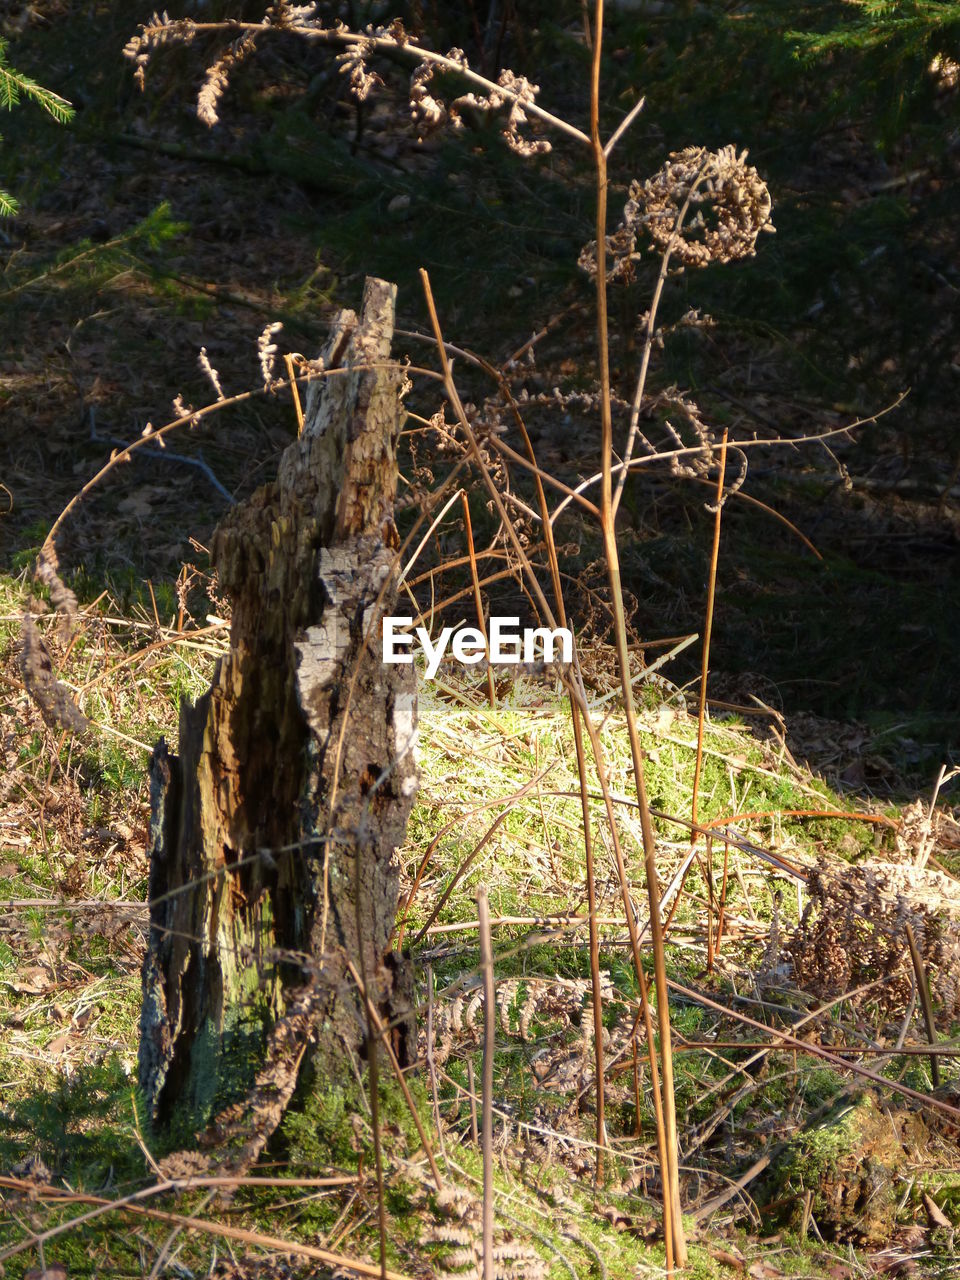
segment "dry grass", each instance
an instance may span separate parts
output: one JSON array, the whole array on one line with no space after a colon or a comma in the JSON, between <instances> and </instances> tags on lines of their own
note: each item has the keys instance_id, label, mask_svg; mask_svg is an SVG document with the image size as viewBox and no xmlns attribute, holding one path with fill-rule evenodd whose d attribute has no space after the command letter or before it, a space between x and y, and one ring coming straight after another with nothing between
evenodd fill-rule
<instances>
[{"instance_id":1,"label":"dry grass","mask_svg":"<svg viewBox=\"0 0 960 1280\"><path fill-rule=\"evenodd\" d=\"M608 1275L633 1278L662 1266L662 1248L647 1237L657 1187L646 1082L640 1077L639 1134L633 1081L634 979L627 957L618 884L596 796L597 888L604 998L609 1137L614 1154L608 1185L597 1196L586 1182L570 1184L593 1169L591 1048L578 776L569 716L556 687L527 677L501 686L492 709L482 677L470 683L444 671L421 694L421 792L402 855L405 894L423 868L405 922L423 996L432 971L435 993L435 1080L445 1155L438 1155L445 1182L479 1196L480 1152L470 1143L470 1068L476 1066L483 1012L473 994L478 980L475 891L487 886L493 919L499 1012L495 1137L500 1159L496 1216L504 1248L535 1250L551 1275L585 1273L601 1254ZM3 748L7 765L0 795L4 896L11 904L0 921L0 1144L6 1171L33 1168L17 1163L37 1155L59 1183L111 1196L149 1183L134 1108L148 815L144 749L161 733L176 743L176 699L203 689L225 633L187 618L181 633L150 615L124 619L107 598L81 616L76 636L65 645L49 616L39 620L55 665L95 728L85 740L48 729L22 687L15 655L24 581L3 580ZM675 1009L677 1090L687 1195L704 1200L724 1186L732 1158L748 1160L759 1133L788 1137L809 1111L845 1088L843 1073L772 1058L756 1080L737 1066L734 1048L685 1051L686 1042L728 1041L751 1034L680 1000ZM839 819L790 819L790 809L839 809L840 803L809 770L793 765L773 734L762 739L738 718L707 721L699 802L701 821L747 811L768 816L745 819L736 828L743 839L808 867L825 850L854 855L873 840L873 827ZM814 1006L793 988L770 925L782 936L803 903L793 880L742 849L731 848L725 937L712 987L720 999L787 1023ZM297 1177L343 1173L350 1104L328 1099L307 1112L312 1146L296 1126L287 1130L288 1192L244 1188L237 1203L247 1230L278 1232L277 1195L291 1203L282 1231L358 1255L370 1248L369 1190L298 1188ZM439 1274L449 1253L450 1210L430 1197L425 1166L402 1102L385 1086L393 1265L408 1273L426 1248ZM640 688L640 730L657 812L676 818L690 812L698 726L679 691L661 678ZM621 815L632 891L639 879L641 834L630 801L631 758L602 648L588 658L586 678ZM142 1223L142 1264L124 1252L110 1229L76 1228L50 1242L49 1255L70 1260L70 1274L148 1274L167 1230ZM706 888L695 866L668 936L669 975L703 986ZM669 886L689 850L689 833L667 817L657 819L662 884ZM841 1003L814 1024L818 1039L857 1040ZM213 1245L188 1232L179 1241L184 1264L209 1268ZM80 1210L59 1202L33 1210L35 1224L48 1227ZM22 1238L27 1223L10 1199L3 1246ZM694 1274L717 1274L704 1242L694 1241ZM922 1086L924 1059L907 1059L908 1080ZM235 1274L280 1274L255 1270L249 1255ZM916 1187L932 1185L923 1164L914 1175Z\"/></svg>"}]
</instances>

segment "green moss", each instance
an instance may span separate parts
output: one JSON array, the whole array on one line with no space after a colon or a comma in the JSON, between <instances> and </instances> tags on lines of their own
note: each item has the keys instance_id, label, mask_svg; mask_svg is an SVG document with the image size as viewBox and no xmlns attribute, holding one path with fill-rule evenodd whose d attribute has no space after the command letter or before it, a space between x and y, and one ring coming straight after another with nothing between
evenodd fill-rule
<instances>
[{"instance_id":1,"label":"green moss","mask_svg":"<svg viewBox=\"0 0 960 1280\"><path fill-rule=\"evenodd\" d=\"M832 1117L799 1135L774 1166L773 1187L778 1216L796 1225L802 1216L806 1196L810 1194L810 1209L823 1237L869 1244L888 1241L896 1218L899 1195L899 1173L904 1157L904 1145L913 1140L906 1119L895 1127L871 1093L865 1092L852 1102L842 1103Z\"/></svg>"},{"instance_id":2,"label":"green moss","mask_svg":"<svg viewBox=\"0 0 960 1280\"><path fill-rule=\"evenodd\" d=\"M370 1168L375 1158L367 1086L343 1071L342 1059L336 1073L326 1071L317 1061L298 1088L295 1103L287 1112L283 1120L280 1133L291 1173L313 1174L320 1168L355 1169L360 1164ZM403 1095L386 1062L381 1061L379 1112L381 1131L389 1145L399 1144L399 1149L415 1157L421 1150L417 1128ZM423 1128L428 1134L434 1129L423 1081L415 1077L408 1077L407 1082ZM407 1190L401 1182L393 1187L400 1200L406 1198ZM398 1213L402 1207L399 1202L392 1208Z\"/></svg>"}]
</instances>

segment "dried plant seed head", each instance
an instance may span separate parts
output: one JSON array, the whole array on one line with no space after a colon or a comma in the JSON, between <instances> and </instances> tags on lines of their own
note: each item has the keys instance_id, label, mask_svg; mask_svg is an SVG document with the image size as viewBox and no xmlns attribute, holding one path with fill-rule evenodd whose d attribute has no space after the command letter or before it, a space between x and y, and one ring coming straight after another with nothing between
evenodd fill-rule
<instances>
[{"instance_id":1,"label":"dried plant seed head","mask_svg":"<svg viewBox=\"0 0 960 1280\"><path fill-rule=\"evenodd\" d=\"M141 25L139 34L131 37L123 51L124 56L133 61L135 65L134 77L142 91L145 86L145 71L154 50L167 43L190 44L196 33L196 25L191 19L171 19L165 10L162 15L156 11L148 22Z\"/></svg>"},{"instance_id":2,"label":"dried plant seed head","mask_svg":"<svg viewBox=\"0 0 960 1280\"><path fill-rule=\"evenodd\" d=\"M213 367L210 361L205 347L201 347L198 359L199 366L209 379L214 389L218 401L222 401L226 398L223 392L220 382L218 373ZM149 434L148 431L143 434Z\"/></svg>"},{"instance_id":3,"label":"dried plant seed head","mask_svg":"<svg viewBox=\"0 0 960 1280\"><path fill-rule=\"evenodd\" d=\"M430 92L434 71L430 64L424 62L414 70L411 76L408 99L412 119L420 142L441 127L451 119L446 104ZM463 127L459 117L454 117L452 123L455 128Z\"/></svg>"},{"instance_id":4,"label":"dried plant seed head","mask_svg":"<svg viewBox=\"0 0 960 1280\"><path fill-rule=\"evenodd\" d=\"M274 6L274 25L281 28L294 30L305 25L308 21L316 17L317 4L314 2L302 5L298 5L283 3Z\"/></svg>"},{"instance_id":5,"label":"dried plant seed head","mask_svg":"<svg viewBox=\"0 0 960 1280\"><path fill-rule=\"evenodd\" d=\"M641 256L636 247L636 229L628 226L622 222L615 232L605 238L607 262L606 278L608 282L619 280L630 284L635 274L634 264ZM593 240L584 245L578 259L578 266L594 279L597 271L597 242Z\"/></svg>"},{"instance_id":6,"label":"dried plant seed head","mask_svg":"<svg viewBox=\"0 0 960 1280\"><path fill-rule=\"evenodd\" d=\"M746 165L747 151L739 152L731 144L714 153L702 147L690 147L671 155L668 162L651 180L631 183L622 226L635 233L644 228L661 252L668 252L685 267L702 267L714 262L728 262L755 255L758 233L775 229L770 219L773 204L768 189L754 167Z\"/></svg>"},{"instance_id":7,"label":"dried plant seed head","mask_svg":"<svg viewBox=\"0 0 960 1280\"><path fill-rule=\"evenodd\" d=\"M508 69L504 69L500 75L498 83L510 93L510 106L506 125L501 132L509 148L523 157L549 153L552 145L544 139L533 141L522 137L519 132L519 127L527 122L528 117L524 109L524 104L533 104L540 85L531 84L525 77L516 75Z\"/></svg>"},{"instance_id":8,"label":"dried plant seed head","mask_svg":"<svg viewBox=\"0 0 960 1280\"><path fill-rule=\"evenodd\" d=\"M229 84L230 75L255 49L255 34L248 34L237 41L216 60L208 69L197 100L197 115L202 122L211 128L219 122L218 105Z\"/></svg>"},{"instance_id":9,"label":"dried plant seed head","mask_svg":"<svg viewBox=\"0 0 960 1280\"><path fill-rule=\"evenodd\" d=\"M178 394L173 401L174 414L176 419L190 419L189 425L191 429L199 425L200 417L196 414L192 405L185 404L182 395Z\"/></svg>"},{"instance_id":10,"label":"dried plant seed head","mask_svg":"<svg viewBox=\"0 0 960 1280\"><path fill-rule=\"evenodd\" d=\"M357 102L363 102L368 98L374 87L384 85L382 78L367 67L367 59L376 51L372 40L363 40L336 55L340 73L348 76L351 94Z\"/></svg>"},{"instance_id":11,"label":"dried plant seed head","mask_svg":"<svg viewBox=\"0 0 960 1280\"><path fill-rule=\"evenodd\" d=\"M269 389L275 381L275 361L278 348L272 341L273 336L283 329L282 322L274 322L264 328L259 336L257 344L259 361L265 389Z\"/></svg>"},{"instance_id":12,"label":"dried plant seed head","mask_svg":"<svg viewBox=\"0 0 960 1280\"><path fill-rule=\"evenodd\" d=\"M491 88L485 95L469 91L448 103L433 94L430 89L435 69L433 64L424 61L411 75L409 98L411 114L420 140L445 125L458 130L464 128L464 116L481 121L495 116L502 118L501 133L509 148L526 157L549 152L552 146L545 140L530 140L520 135L520 126L527 122L526 104L533 104L540 87L506 69L500 73L499 88ZM461 49L453 48L445 56L445 61L465 71L469 69L468 59Z\"/></svg>"}]
</instances>

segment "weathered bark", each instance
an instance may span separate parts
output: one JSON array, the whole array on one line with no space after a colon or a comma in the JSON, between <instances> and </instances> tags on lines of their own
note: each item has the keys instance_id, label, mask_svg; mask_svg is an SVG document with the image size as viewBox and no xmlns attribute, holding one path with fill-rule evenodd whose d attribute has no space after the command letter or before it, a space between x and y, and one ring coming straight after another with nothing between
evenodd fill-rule
<instances>
[{"instance_id":1,"label":"weathered bark","mask_svg":"<svg viewBox=\"0 0 960 1280\"><path fill-rule=\"evenodd\" d=\"M244 1136L249 1158L279 1119L310 1038L341 1054L360 1045L364 1033L359 1001L346 976L346 957L354 961L385 1015L393 1016L394 966L385 954L398 903L397 851L415 796L416 678L412 667L382 664L380 617L394 608L396 448L401 420L398 369L389 367L395 286L368 279L361 314L340 313L321 359L327 375L308 385L303 435L284 452L277 479L230 513L213 537L212 560L233 608L230 651L218 664L209 690L193 705L181 704L179 758L159 742L152 761L151 931L144 971L139 1080L157 1124L200 1127L219 1115L221 1135ZM247 1119L260 1136L241 1133Z\"/></svg>"}]
</instances>

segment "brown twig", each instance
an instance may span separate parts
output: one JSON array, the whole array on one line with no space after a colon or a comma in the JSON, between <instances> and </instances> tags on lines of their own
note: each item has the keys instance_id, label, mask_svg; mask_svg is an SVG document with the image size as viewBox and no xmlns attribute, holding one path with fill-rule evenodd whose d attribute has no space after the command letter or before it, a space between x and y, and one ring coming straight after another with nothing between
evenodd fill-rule
<instances>
[{"instance_id":1,"label":"brown twig","mask_svg":"<svg viewBox=\"0 0 960 1280\"><path fill-rule=\"evenodd\" d=\"M367 993L367 976L364 955L365 950L362 905L366 897L361 891L360 869L361 859L358 855L354 860L354 885L356 925L360 966L360 975L356 971L348 959L348 965L362 993L367 1014L368 1082L370 1098L371 1127L373 1135L376 1175L380 1273L381 1280L387 1280L386 1253L387 1242L386 1225L386 1212L382 1150L382 1137L379 1116L378 1038L374 1033L374 1021L375 1011Z\"/></svg>"},{"instance_id":2,"label":"brown twig","mask_svg":"<svg viewBox=\"0 0 960 1280\"><path fill-rule=\"evenodd\" d=\"M304 425L304 419L294 367L292 353L284 353L284 361L288 376L298 427L298 437L302 436Z\"/></svg>"},{"instance_id":3,"label":"brown twig","mask_svg":"<svg viewBox=\"0 0 960 1280\"><path fill-rule=\"evenodd\" d=\"M698 717L697 742L691 806L692 839L691 846L695 846L697 841L698 804L703 755L710 649L715 603L715 595L722 517L724 502L723 490L725 475L728 433L725 427L722 436L716 497L714 531L709 571L702 657ZM712 841L706 841L707 861L700 864L708 884L710 912L713 912L714 892L712 857ZM665 925L666 932L680 903L687 875L685 871L678 888L674 902ZM707 972L713 971L713 946L712 921L708 921Z\"/></svg>"},{"instance_id":4,"label":"brown twig","mask_svg":"<svg viewBox=\"0 0 960 1280\"><path fill-rule=\"evenodd\" d=\"M705 621L702 651L701 680L698 710L698 722L697 745L691 807L691 820L694 825L698 820L698 803L702 764L710 649L714 613L716 580L718 564L722 516L724 502L723 493L725 474L728 432L725 427L722 435L717 486L713 540L709 571Z\"/></svg>"},{"instance_id":5,"label":"brown twig","mask_svg":"<svg viewBox=\"0 0 960 1280\"><path fill-rule=\"evenodd\" d=\"M543 617L555 628L556 621L542 588L507 512L501 495L484 458L466 414L454 381L427 272L421 268L420 273L432 329L434 333L446 392L507 537L522 567L524 580L528 584ZM646 980L640 956L639 941L620 842L604 764L604 754L583 690L568 676L565 684L581 713L591 744L614 846L627 923L642 1002L646 1007L647 999ZM662 1169L667 1169L666 1137L652 1024L648 1014L644 1021L647 1028L658 1144ZM665 1222L673 1218L673 1207L668 1196L665 1200ZM666 1232L670 1251L673 1246L673 1229ZM646 806L650 838L652 842L652 826L649 822L649 807Z\"/></svg>"},{"instance_id":6,"label":"brown twig","mask_svg":"<svg viewBox=\"0 0 960 1280\"><path fill-rule=\"evenodd\" d=\"M953 1106L935 1095L915 1090L897 1081L889 1079L857 1063L848 1061L828 1048L814 1042L804 1041L784 1031L773 1029L747 1015L710 998L703 993L670 980L668 984L671 989L701 1005L778 1039L791 1048L821 1058L835 1066L846 1069L884 1088L911 1099L924 1108L935 1110L956 1120L960 1120L960 1107ZM891 1048L890 1053L895 1056L896 1050Z\"/></svg>"},{"instance_id":7,"label":"brown twig","mask_svg":"<svg viewBox=\"0 0 960 1280\"><path fill-rule=\"evenodd\" d=\"M434 922L456 886L462 879L473 863L511 813L511 807L507 805L468 856L461 862L447 887L437 901L424 925L413 940L413 946L418 945L426 935L427 930ZM525 785L518 794L524 794L533 788L554 767L550 765L535 778ZM416 890L420 872L417 878L412 893ZM422 871L427 855L421 865ZM432 842L431 848L435 847L435 842Z\"/></svg>"},{"instance_id":8,"label":"brown twig","mask_svg":"<svg viewBox=\"0 0 960 1280\"><path fill-rule=\"evenodd\" d=\"M441 1150L445 1157L443 1134L441 1121L434 1049L434 1036L435 1032L433 974L432 966L428 964L426 971L427 995L426 1058L431 1094L431 1098L434 1121Z\"/></svg>"},{"instance_id":9,"label":"brown twig","mask_svg":"<svg viewBox=\"0 0 960 1280\"><path fill-rule=\"evenodd\" d=\"M498 821L502 821L513 804L520 799L546 775L540 774L511 795L504 797L498 797L472 809L466 811L444 825L431 841L425 852L414 878L414 882L404 902L396 932L395 949L400 950L402 946L409 910L424 875L441 840L453 829L463 827L467 819L490 808L502 805L505 810ZM427 928L435 917L435 912Z\"/></svg>"},{"instance_id":10,"label":"brown twig","mask_svg":"<svg viewBox=\"0 0 960 1280\"><path fill-rule=\"evenodd\" d=\"M832 1053L843 1055L896 1057L901 1056L930 1056L930 1044L906 1044L894 1047L887 1045L842 1045L831 1043L829 1047ZM684 1040L681 1044L675 1045L674 1052L689 1052L718 1049L734 1049L746 1051L758 1051L762 1054L781 1051L795 1053L795 1049L788 1045L767 1044L757 1041L719 1040L696 1041ZM960 1045L941 1043L936 1046L938 1056L960 1057Z\"/></svg>"},{"instance_id":11,"label":"brown twig","mask_svg":"<svg viewBox=\"0 0 960 1280\"><path fill-rule=\"evenodd\" d=\"M472 1056L467 1056L467 1067L469 1099L471 1134L471 1139L474 1145L478 1144L479 1140L478 1119L477 1115L475 1077Z\"/></svg>"}]
</instances>

